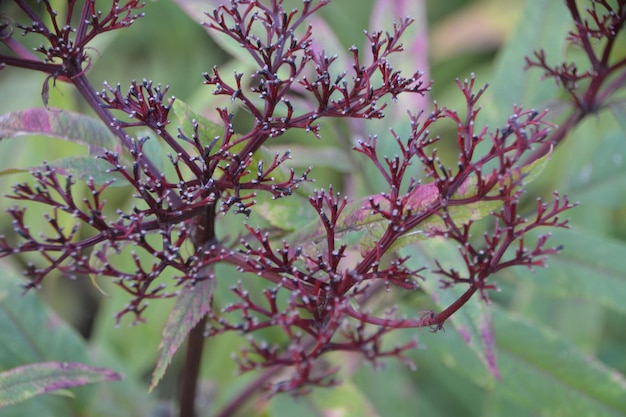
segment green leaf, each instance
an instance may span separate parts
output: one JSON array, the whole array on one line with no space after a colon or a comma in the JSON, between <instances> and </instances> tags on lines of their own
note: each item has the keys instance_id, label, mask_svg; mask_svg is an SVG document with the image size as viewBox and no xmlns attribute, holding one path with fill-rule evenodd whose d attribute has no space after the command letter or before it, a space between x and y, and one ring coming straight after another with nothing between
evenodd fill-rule
<instances>
[{"instance_id":1,"label":"green leaf","mask_svg":"<svg viewBox=\"0 0 626 417\"><path fill-rule=\"evenodd\" d=\"M98 382L119 380L123 377L119 374L106 368L97 368L79 363L57 362L44 362L20 366L0 373L0 408L21 402L39 395L65 389Z\"/></svg>"},{"instance_id":2,"label":"green leaf","mask_svg":"<svg viewBox=\"0 0 626 417\"><path fill-rule=\"evenodd\" d=\"M4 263L3 273L0 277L0 290L7 295L0 305L0 332L3 336L0 340L0 366L5 369L29 363L54 360L72 362L76 361L85 362L88 360L84 344L79 335L45 307L34 291L22 295L23 289L18 285L23 282L12 274L6 271L11 269ZM45 330L41 327L45 324Z\"/></svg>"},{"instance_id":3,"label":"green leaf","mask_svg":"<svg viewBox=\"0 0 626 417\"><path fill-rule=\"evenodd\" d=\"M114 136L102 121L80 114L57 109L34 108L27 110L13 112L0 116L0 139L12 138L27 135L41 135L52 137L87 146L94 152L104 149L114 149L116 141Z\"/></svg>"},{"instance_id":4,"label":"green leaf","mask_svg":"<svg viewBox=\"0 0 626 417\"><path fill-rule=\"evenodd\" d=\"M90 363L84 342L74 330L63 322L47 308L34 291L24 294L18 283L22 282L13 272L6 262L2 264L2 272L0 276L0 292L7 295L0 303L0 369L5 370L29 364L43 362L71 362ZM3 412L2 416L27 416L50 417L64 415L83 415L93 394L93 387L74 388L75 399L45 396L13 406Z\"/></svg>"},{"instance_id":5,"label":"green leaf","mask_svg":"<svg viewBox=\"0 0 626 417\"><path fill-rule=\"evenodd\" d=\"M176 99L173 104L170 114L172 117L173 124L182 130L185 135L190 138L195 134L194 129L194 122L198 123L198 135L199 139L204 146L209 145L214 139L222 136L224 132L223 127L201 115L197 113L187 104L180 99Z\"/></svg>"},{"instance_id":6,"label":"green leaf","mask_svg":"<svg viewBox=\"0 0 626 417\"><path fill-rule=\"evenodd\" d=\"M329 389L320 389L313 392L311 396L311 401L317 409L331 415L339 415L347 417L376 417L380 415L374 408L372 404L360 389L349 380L343 380L340 386Z\"/></svg>"},{"instance_id":7,"label":"green leaf","mask_svg":"<svg viewBox=\"0 0 626 417\"><path fill-rule=\"evenodd\" d=\"M369 367L360 366L352 378L366 397L381 414L386 411L392 410L395 416L434 416L439 415L435 411L427 392L417 386L416 378L421 379L424 371L420 365L417 372L413 372L402 362L391 359L386 362L383 368L373 370ZM424 351L420 348L419 355L423 355ZM432 382L431 375L427 378ZM388 337L394 337L392 332ZM431 385L434 389L436 385Z\"/></svg>"},{"instance_id":8,"label":"green leaf","mask_svg":"<svg viewBox=\"0 0 626 417\"><path fill-rule=\"evenodd\" d=\"M48 164L52 167L58 169L58 171L64 175L70 175L83 181L93 179L96 184L102 184L107 181L114 180L110 186L127 186L131 185L118 173L114 172L106 172L114 167L105 160L88 156L74 156L53 161Z\"/></svg>"},{"instance_id":9,"label":"green leaf","mask_svg":"<svg viewBox=\"0 0 626 417\"><path fill-rule=\"evenodd\" d=\"M213 40L224 50L233 55L236 60L240 65L240 67L256 68L258 65L252 56L236 41L225 34L207 28L207 31ZM205 13L216 6L211 6L203 0L175 0L175 3L179 5L182 10L195 22L207 21L207 17ZM217 5L225 3L218 2ZM244 71L243 68L238 71Z\"/></svg>"},{"instance_id":10,"label":"green leaf","mask_svg":"<svg viewBox=\"0 0 626 417\"><path fill-rule=\"evenodd\" d=\"M496 363L491 309L489 305L480 299L479 295L475 294L461 309L451 316L450 321L456 330L460 333L464 340L494 377L500 378L500 372ZM435 258L444 269L453 269L462 272L466 267L455 245L441 238L432 238L427 241L415 243L409 247L399 249L400 256L410 256L407 265L415 269L426 266L429 270L438 268L434 262ZM431 298L440 311L444 310L457 300L468 288L463 285L457 285L451 288L442 288L440 280L437 275L426 272L421 274L426 277L419 285ZM493 379L490 384L494 383Z\"/></svg>"},{"instance_id":11,"label":"green leaf","mask_svg":"<svg viewBox=\"0 0 626 417\"><path fill-rule=\"evenodd\" d=\"M620 191L626 188L626 150L624 132L620 131L610 133L603 137L593 139L595 146L588 153L580 154L574 172L567 179L566 192L571 198L585 202L592 202L608 207L618 207L626 204L626 194ZM592 138L578 138L586 141ZM620 117L626 117L625 113Z\"/></svg>"},{"instance_id":12,"label":"green leaf","mask_svg":"<svg viewBox=\"0 0 626 417\"><path fill-rule=\"evenodd\" d=\"M530 323L499 308L494 308L494 320L498 350L498 362L503 374L503 381L496 385L495 394L504 396L544 416L626 416L626 380L622 374L606 366L596 359L585 354L555 333L542 328L535 323Z\"/></svg>"},{"instance_id":13,"label":"green leaf","mask_svg":"<svg viewBox=\"0 0 626 417\"><path fill-rule=\"evenodd\" d=\"M611 111L615 119L622 131L626 133L626 119L625 121L626 113L626 99L620 99L614 101L609 104Z\"/></svg>"},{"instance_id":14,"label":"green leaf","mask_svg":"<svg viewBox=\"0 0 626 417\"><path fill-rule=\"evenodd\" d=\"M153 132L147 130L139 132L138 137L149 137L149 139L144 142L142 150L146 158L151 161L158 171L162 172L165 170L164 165L164 161L166 158L166 152L163 151L163 143L159 138L155 138Z\"/></svg>"},{"instance_id":15,"label":"green leaf","mask_svg":"<svg viewBox=\"0 0 626 417\"><path fill-rule=\"evenodd\" d=\"M106 125L99 120L80 114L58 109L34 108L28 110L13 112L0 116L0 140L10 138L29 135L41 135L51 138L57 138L89 147L90 156L77 156L50 161L49 165L59 169L62 173L71 175L82 180L92 178L99 184L114 178L122 179L119 174L105 172L112 166L102 160L93 157L101 154L104 149L113 150L116 145L116 138L109 130ZM23 169L5 169L0 175L4 175L23 172ZM112 185L117 186L127 185L125 181L117 181Z\"/></svg>"},{"instance_id":16,"label":"green leaf","mask_svg":"<svg viewBox=\"0 0 626 417\"><path fill-rule=\"evenodd\" d=\"M289 417L293 416L304 417L317 417L320 415L311 404L307 397L296 397L285 395L279 395L272 398L269 404L267 415L273 417Z\"/></svg>"},{"instance_id":17,"label":"green leaf","mask_svg":"<svg viewBox=\"0 0 626 417\"><path fill-rule=\"evenodd\" d=\"M176 300L172 298L159 300L157 308L147 308L143 315L148 324L132 325L133 317L125 317L119 326L115 325L115 316L132 300L132 296L107 279L100 279L98 283L98 290L110 296L102 299L95 319L90 340L92 344L99 346L115 355L123 364L124 373L130 378L141 378L153 370L158 358L158 347L161 340L161 333L154 329L163 329ZM132 267L132 258L123 256L115 258L116 266L122 270ZM167 273L163 273L161 278L164 283L169 283ZM89 262L95 262L92 258Z\"/></svg>"},{"instance_id":18,"label":"green leaf","mask_svg":"<svg viewBox=\"0 0 626 417\"><path fill-rule=\"evenodd\" d=\"M387 220L377 213L373 213L370 204L370 200L384 210L389 207L389 202L380 195L374 195L348 204L344 209L335 229L335 237L345 242L357 242L361 253L365 253L374 247L384 234L389 225ZM458 225L483 218L500 208L502 203L496 200L491 200L459 205L448 205L448 214ZM325 230L319 221L313 221L307 226L293 233L290 240L302 244L304 252L310 254L316 254L325 250L326 240ZM431 205L439 199L438 190L435 183L418 185L410 195L406 204L407 209L415 213L421 213L427 211ZM429 228L441 230L445 224L439 216L431 214L415 228L407 232L393 243L391 250L395 250L424 239ZM536 179L545 167L551 155L547 155L530 164L512 172L509 178L501 181L516 181L523 176L523 183L527 184ZM476 180L472 177L465 182L453 196L451 200L457 199L461 200L475 195L476 189Z\"/></svg>"},{"instance_id":19,"label":"green leaf","mask_svg":"<svg viewBox=\"0 0 626 417\"><path fill-rule=\"evenodd\" d=\"M442 360L443 364L456 374L448 377L455 379L460 377L488 390L494 399L505 400L526 411L520 414L526 416L535 415L547 417L575 416L626 417L626 381L623 375L603 364L597 359L583 352L557 333L543 327L538 323L529 321L495 304L492 307L496 345L497 362L503 378L495 383L485 384L485 377L477 367L477 360L469 353L469 349L460 349L458 342L450 332L424 335L427 352L415 352L416 362L424 355L436 355Z\"/></svg>"},{"instance_id":20,"label":"green leaf","mask_svg":"<svg viewBox=\"0 0 626 417\"><path fill-rule=\"evenodd\" d=\"M341 384L330 389L317 389L305 398L301 398L282 395L273 397L270 403L270 412L272 417L284 417L299 416L303 417L328 416L357 417L376 417L380 416L366 395L351 380L344 380Z\"/></svg>"},{"instance_id":21,"label":"green leaf","mask_svg":"<svg viewBox=\"0 0 626 417\"><path fill-rule=\"evenodd\" d=\"M552 80L536 81L542 75L541 70L534 68L526 70L524 65L526 56L531 56L535 50L544 49L550 62L557 64L565 58L565 39L572 26L571 18L563 2L539 0L529 0L524 2L524 9L518 20L518 26L511 38L501 50L496 62L494 75L490 81L491 86L487 94L492 103L485 108L489 113L488 121L489 125L499 125L502 121L507 119L514 104L522 103L526 106L538 106L545 107L548 100L558 96L559 89Z\"/></svg>"},{"instance_id":22,"label":"green leaf","mask_svg":"<svg viewBox=\"0 0 626 417\"><path fill-rule=\"evenodd\" d=\"M270 201L265 201L257 204L254 212L259 214L273 226L286 231L291 231L300 230L306 228L318 218L308 201L297 194L294 194L288 198Z\"/></svg>"},{"instance_id":23,"label":"green leaf","mask_svg":"<svg viewBox=\"0 0 626 417\"><path fill-rule=\"evenodd\" d=\"M552 235L550 241L553 245L564 244L564 249L559 255L549 258L549 268L540 268L535 271L531 282L537 290L550 295L562 298L587 300L621 313L626 313L626 277L624 273L626 269L626 243L604 236L600 236L590 231L577 228L571 229L555 229L551 231ZM511 269L502 278L515 280L529 280L528 273L523 269Z\"/></svg>"},{"instance_id":24,"label":"green leaf","mask_svg":"<svg viewBox=\"0 0 626 417\"><path fill-rule=\"evenodd\" d=\"M159 347L160 353L157 364L152 376L149 390L152 391L156 386L164 374L175 353L186 339L187 335L191 330L208 312L211 307L211 302L216 283L215 278L209 278L194 285L186 285L183 289L182 293L177 298L176 303L170 315L163 331L161 343Z\"/></svg>"},{"instance_id":25,"label":"green leaf","mask_svg":"<svg viewBox=\"0 0 626 417\"><path fill-rule=\"evenodd\" d=\"M94 396L96 400L91 402L89 417L153 417L157 415L157 411L160 407L159 401L163 401L156 396L148 394L143 376L138 378L130 376L125 372L124 379L113 384L98 384L94 386L96 392ZM101 346L93 344L90 348L90 355L100 366L116 369L125 369L122 361L111 352Z\"/></svg>"}]
</instances>

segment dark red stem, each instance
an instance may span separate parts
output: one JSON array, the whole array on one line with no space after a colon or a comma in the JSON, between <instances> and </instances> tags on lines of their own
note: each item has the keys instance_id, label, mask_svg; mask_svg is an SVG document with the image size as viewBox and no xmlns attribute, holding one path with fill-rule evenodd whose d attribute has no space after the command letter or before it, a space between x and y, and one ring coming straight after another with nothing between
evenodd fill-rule
<instances>
[{"instance_id":1,"label":"dark red stem","mask_svg":"<svg viewBox=\"0 0 626 417\"><path fill-rule=\"evenodd\" d=\"M206 323L206 315L190 332L188 336L186 355L182 378L181 389L179 399L180 408L179 413L179 417L196 417L195 408L198 380L201 363L204 340L204 331Z\"/></svg>"}]
</instances>

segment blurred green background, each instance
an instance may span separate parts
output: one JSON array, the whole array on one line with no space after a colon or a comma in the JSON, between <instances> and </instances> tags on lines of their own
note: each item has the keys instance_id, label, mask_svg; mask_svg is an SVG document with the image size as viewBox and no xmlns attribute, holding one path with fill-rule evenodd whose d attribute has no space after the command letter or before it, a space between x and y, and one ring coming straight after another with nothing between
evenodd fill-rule
<instances>
[{"instance_id":1,"label":"blurred green background","mask_svg":"<svg viewBox=\"0 0 626 417\"><path fill-rule=\"evenodd\" d=\"M524 205L530 215L537 196L548 197L556 189L582 204L566 214L572 218L573 230L555 233L550 243L566 245L562 254L549 260L550 267L531 274L524 270L508 271L495 279L502 291L494 294L492 307L497 337L497 359L504 379L496 381L486 370L474 352L479 340L470 349L451 324L444 332L404 331L390 337L390 343L417 337L420 347L409 355L418 364L415 373L393 359L380 371L361 366L358 356L332 355L331 361L344 364L344 385L330 391L316 390L312 396L299 399L283 396L268 401L255 398L240 415L257 416L326 416L334 410L345 416L626 416L626 211L626 144L623 93L618 93L612 106L585 120L558 149L540 178L531 185ZM543 47L553 62L581 58L564 40L571 23L562 1L464 0L429 1L406 4L418 20L405 44L427 33L427 62L413 62L421 57L410 55L396 65L406 70L424 70L434 83L429 99L463 112L466 104L454 81L475 74L478 86L489 82L481 120L494 129L505 124L514 104L537 109L552 108L551 119L557 124L568 111L553 80L541 80L539 70L523 71L523 56ZM74 281L50 275L38 296L87 340L86 348L95 364L109 366L127 375L124 385L106 384L91 391L83 411L85 416L170 415L182 357L177 357L156 392L148 396L146 386L158 354L159 336L173 302L153 301L148 324L132 327L126 322L116 329L113 316L126 301L123 293L105 282L97 282L109 296L103 296L87 278ZM210 87L204 86L202 74L218 64L223 74L249 70L247 63L230 55L218 34L209 34L173 0L147 1L145 15L130 28L104 35L94 41L89 79L99 90L104 80L125 90L131 80L147 79L170 86L169 93L211 118L216 106L228 104L213 98ZM356 197L381 190L376 173L357 171L364 161L349 151L355 140L369 133L384 137L391 126L399 133L407 129L406 109L391 103L385 120L356 126L343 122L324 126L322 141L301 133L286 136L270 145L275 149L294 149L293 167L300 170L315 162L315 187L325 187L330 183ZM229 356L245 342L235 335L227 335L207 342L202 371L203 416L210 416L250 380L251 375L233 376L235 367ZM313 30L329 56L336 53L343 60L350 45L364 46L363 30L387 16L372 16L373 0L335 0L319 14L330 28ZM0 141L0 170L36 166L45 161L87 151L77 145L37 136ZM45 75L7 68L0 71L0 113L42 106L41 91ZM91 113L76 92L61 82L50 90L50 106ZM3 280L14 283L26 258L2 259ZM430 305L426 295L393 301L407 314ZM27 173L0 176L0 193L8 193L12 184L29 179ZM183 2L188 11L213 9L216 0ZM7 285L0 305L19 306L21 298ZM1 12L23 19L12 2L0 1ZM0 213L0 234L11 235L10 218ZM128 208L129 193L120 187L115 203ZM34 231L44 223L34 207L29 211ZM16 407L0 410L0 416L24 415L25 410ZM445 126L435 133L454 138L455 126ZM236 272L226 268L217 272L225 279L238 279ZM220 306L229 297L225 284L216 296ZM249 121L245 113L236 118L242 132ZM11 199L1 198L1 209L15 205ZM616 51L622 58L626 53L621 38ZM55 8L64 10L65 1L54 0ZM46 408L48 415L60 415L56 408ZM9 357L2 369L15 365ZM441 152L454 155L452 147ZM232 227L228 217L223 229ZM389 30L390 20L382 23Z\"/></svg>"}]
</instances>

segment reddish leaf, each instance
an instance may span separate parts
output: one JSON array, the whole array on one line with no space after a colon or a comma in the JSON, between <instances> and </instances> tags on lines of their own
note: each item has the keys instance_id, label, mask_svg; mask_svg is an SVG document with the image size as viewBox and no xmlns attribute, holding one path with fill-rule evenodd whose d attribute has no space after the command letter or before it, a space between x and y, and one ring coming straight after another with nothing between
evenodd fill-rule
<instances>
[{"instance_id":1,"label":"reddish leaf","mask_svg":"<svg viewBox=\"0 0 626 417\"><path fill-rule=\"evenodd\" d=\"M93 154L102 149L113 149L115 145L115 138L104 123L99 120L83 115L59 109L34 108L21 111L13 112L0 116L0 139L11 138L27 135L42 135L61 139L88 146Z\"/></svg>"},{"instance_id":2,"label":"reddish leaf","mask_svg":"<svg viewBox=\"0 0 626 417\"><path fill-rule=\"evenodd\" d=\"M16 367L0 374L0 408L26 400L38 395L93 383L107 381L114 381L122 379L122 375L105 368L97 368L79 363L57 362L42 362Z\"/></svg>"},{"instance_id":3,"label":"reddish leaf","mask_svg":"<svg viewBox=\"0 0 626 417\"><path fill-rule=\"evenodd\" d=\"M405 40L403 44L404 50L408 52L412 58L393 63L395 68L407 73L412 73L417 69L424 73L423 80L429 80L429 70L428 47L429 40L425 0L378 0L374 3L369 27L375 30L382 30L385 26L389 26L389 22L399 21L408 16L416 20L403 35ZM406 94L398 97L399 103L396 107L400 109L410 109L415 115L422 111L428 111L431 101L427 92L426 94ZM387 122L391 125L397 124L405 114L402 110L397 112L389 112L388 116L391 120ZM364 50L368 50L369 45L365 45Z\"/></svg>"}]
</instances>

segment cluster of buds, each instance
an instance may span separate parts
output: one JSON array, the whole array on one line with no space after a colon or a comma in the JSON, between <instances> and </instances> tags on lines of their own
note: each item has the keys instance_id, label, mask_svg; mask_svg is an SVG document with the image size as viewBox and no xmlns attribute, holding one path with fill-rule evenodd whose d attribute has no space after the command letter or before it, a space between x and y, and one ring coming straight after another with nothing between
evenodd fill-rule
<instances>
[{"instance_id":1,"label":"cluster of buds","mask_svg":"<svg viewBox=\"0 0 626 417\"><path fill-rule=\"evenodd\" d=\"M391 67L388 57L403 50L399 40L412 19L404 19L394 25L392 33L365 33L371 49L365 61L353 46L351 68L335 68L335 59L314 48L312 27L302 28L307 19L328 1L303 0L302 10L285 11L281 0L233 0L209 13L206 27L232 37L259 66L252 76L253 87L245 88L240 72L230 82L216 68L203 76L215 95L226 96L253 116L253 127L240 133L228 108L217 109L219 134L207 138L201 120L193 119L190 129L171 130L171 111L176 102L161 85L133 82L125 94L119 85L96 92L84 77L87 43L102 32L130 25L140 14L133 14L139 3L114 1L109 13L96 12L94 0L86 0L80 13L79 27L73 28L74 1L63 25L47 1L43 2L53 21L49 28L23 0L17 3L34 24L23 31L44 36L49 45L35 50L45 56L44 62L24 55L11 35L2 40L19 56L0 55L0 63L38 70L73 84L120 141L119 149L106 149L98 156L109 164L110 180L101 184L87 181L88 197L75 197L75 179L49 166L33 171L36 186L17 184L8 198L45 205L53 211L45 217L53 233L46 235L30 230L23 206L8 210L20 243L0 237L0 257L39 252L44 266L29 265L25 273L31 280L27 287L37 287L54 269L70 276L87 275L109 277L133 297L117 318L130 314L141 321L149 299L178 296L171 286L192 286L206 280L224 281L213 273L217 262L235 266L246 278L231 287L238 301L209 311L208 337L232 330L251 337L238 359L242 371L278 366L294 370L286 380L273 386L272 390L295 392L313 385L332 385L336 369L322 366L321 357L331 351L357 351L374 364L387 357L402 358L415 341L391 348L383 347L383 336L397 328L439 328L477 292L486 301L494 273L515 266L544 266L545 258L559 249L546 246L546 235L529 246L524 236L538 227L567 227L558 215L573 206L564 198L547 205L539 200L534 218L524 220L517 211L525 181L537 166L526 159L532 149L547 144L550 130L544 114L517 108L503 127L492 131L477 126L478 101L484 90L475 88L474 79L458 84L469 110L464 118L451 109L435 106L434 111L410 116L410 134L403 138L391 131L400 153L392 158L379 155L376 136L358 142L355 147L385 179L386 192L359 199L329 190L316 190L309 198L311 227L283 234L282 243L274 239L274 230L246 225L247 234L231 245L215 231L220 214L241 213L242 223L255 209L255 198L262 192L275 199L300 197L293 193L308 177L308 170L299 175L284 167L289 152L264 159L260 149L267 141L298 128L319 137L323 119L382 119L387 100L405 94L425 94L429 88L418 71L406 77ZM409 245L416 233L425 239L442 238L456 242L466 270L452 270L440 265L429 273L439 278L444 286L464 286L465 292L443 311L417 311L414 318L398 317L392 309L379 314L367 307L368 300L381 289L419 291L424 269L412 269L394 250ZM453 168L445 165L437 155L436 144L450 139L430 135L431 128L443 119L458 126L454 141L459 157ZM116 209L117 218L108 219L103 194L112 192L113 179L133 187L137 204L129 210ZM163 173L144 149L147 140L157 140L169 150L170 169ZM272 344L253 338L260 329L279 328L285 336L284 343ZM471 238L477 220L487 218L493 222L481 242ZM133 259L134 270L119 269L112 259L125 254ZM269 284L257 293L247 290L247 277L255 277ZM60 226L64 214L76 218L77 226L68 231ZM131 136L136 127L149 130L152 136ZM172 275L173 285L163 283L163 275Z\"/></svg>"}]
</instances>

